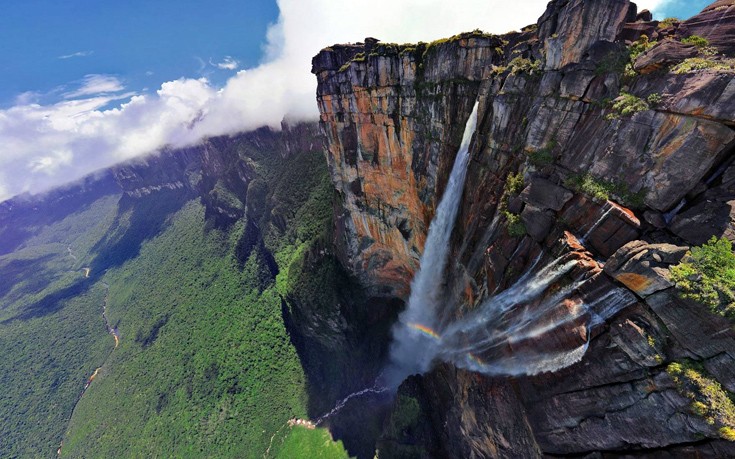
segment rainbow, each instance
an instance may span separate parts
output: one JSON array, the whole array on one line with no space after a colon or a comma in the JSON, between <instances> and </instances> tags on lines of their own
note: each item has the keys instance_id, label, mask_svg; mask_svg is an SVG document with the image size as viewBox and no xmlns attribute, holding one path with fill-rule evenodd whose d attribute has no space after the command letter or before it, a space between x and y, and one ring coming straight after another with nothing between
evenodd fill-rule
<instances>
[{"instance_id":1,"label":"rainbow","mask_svg":"<svg viewBox=\"0 0 735 459\"><path fill-rule=\"evenodd\" d=\"M479 357L471 353L468 353L467 356L469 359L471 361L477 364L477 365L484 366L486 365Z\"/></svg>"},{"instance_id":2,"label":"rainbow","mask_svg":"<svg viewBox=\"0 0 735 459\"><path fill-rule=\"evenodd\" d=\"M408 325L409 327L422 333L425 335L437 340L441 339L437 332L430 328L421 324L409 323Z\"/></svg>"}]
</instances>

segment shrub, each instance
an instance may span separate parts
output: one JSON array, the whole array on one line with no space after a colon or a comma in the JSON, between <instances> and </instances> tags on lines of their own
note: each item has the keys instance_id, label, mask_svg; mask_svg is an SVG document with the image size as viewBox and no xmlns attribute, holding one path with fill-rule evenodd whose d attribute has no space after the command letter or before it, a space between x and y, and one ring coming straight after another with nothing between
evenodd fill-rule
<instances>
[{"instance_id":1,"label":"shrub","mask_svg":"<svg viewBox=\"0 0 735 459\"><path fill-rule=\"evenodd\" d=\"M642 208L644 204L645 190L641 190L633 194L625 183L601 179L587 173L573 175L566 179L564 183L567 187L583 193L599 201L604 201L615 197L620 200L623 204L635 208Z\"/></svg>"},{"instance_id":2,"label":"shrub","mask_svg":"<svg viewBox=\"0 0 735 459\"><path fill-rule=\"evenodd\" d=\"M646 100L650 106L655 106L660 104L662 100L662 96L660 94L656 93L651 93L646 99Z\"/></svg>"},{"instance_id":3,"label":"shrub","mask_svg":"<svg viewBox=\"0 0 735 459\"><path fill-rule=\"evenodd\" d=\"M709 375L698 365L688 362L678 363L674 362L667 367L667 372L676 384L678 392L692 401L691 408L693 413L703 418L710 425L717 426L719 435L724 439L735 442L735 405L732 399L732 394L722 388L719 382Z\"/></svg>"},{"instance_id":4,"label":"shrub","mask_svg":"<svg viewBox=\"0 0 735 459\"><path fill-rule=\"evenodd\" d=\"M682 43L690 44L694 45L699 48L704 48L709 46L709 42L706 38L696 35L692 35L681 40Z\"/></svg>"},{"instance_id":5,"label":"shrub","mask_svg":"<svg viewBox=\"0 0 735 459\"><path fill-rule=\"evenodd\" d=\"M607 201L610 197L610 191L608 186L603 182L590 174L583 174L581 175L576 175L569 178L564 182L566 186L588 195L596 200Z\"/></svg>"},{"instance_id":6,"label":"shrub","mask_svg":"<svg viewBox=\"0 0 735 459\"><path fill-rule=\"evenodd\" d=\"M629 56L631 61L636 59L637 57L657 44L657 41L650 41L648 35L642 35L638 40L632 43L629 47Z\"/></svg>"},{"instance_id":7,"label":"shrub","mask_svg":"<svg viewBox=\"0 0 735 459\"><path fill-rule=\"evenodd\" d=\"M533 60L521 57L517 57L509 62L508 67L513 74L521 73L527 73L532 75L541 71L541 61L537 60Z\"/></svg>"},{"instance_id":8,"label":"shrub","mask_svg":"<svg viewBox=\"0 0 735 459\"><path fill-rule=\"evenodd\" d=\"M731 427L721 427L718 432L722 438L728 441L735 441L735 429Z\"/></svg>"},{"instance_id":9,"label":"shrub","mask_svg":"<svg viewBox=\"0 0 735 459\"><path fill-rule=\"evenodd\" d=\"M694 71L709 69L721 71L732 71L735 67L735 59L730 59L718 60L706 57L695 57L686 59L672 68L672 72L676 74L683 74Z\"/></svg>"},{"instance_id":10,"label":"shrub","mask_svg":"<svg viewBox=\"0 0 735 459\"><path fill-rule=\"evenodd\" d=\"M545 147L535 151L528 152L529 160L534 166L539 167L543 167L552 163L553 163L554 159L552 152L557 145L557 141L553 140L545 146Z\"/></svg>"},{"instance_id":11,"label":"shrub","mask_svg":"<svg viewBox=\"0 0 735 459\"><path fill-rule=\"evenodd\" d=\"M515 173L511 173L507 176L503 194L500 203L500 210L506 219L506 223L509 235L513 237L519 237L524 236L527 232L525 226L521 220L520 215L512 213L508 209L508 202L511 195L519 193L524 187L524 179L522 171Z\"/></svg>"},{"instance_id":12,"label":"shrub","mask_svg":"<svg viewBox=\"0 0 735 459\"><path fill-rule=\"evenodd\" d=\"M611 120L621 117L631 116L642 111L649 110L650 108L649 104L642 99L632 94L622 92L620 96L613 102L612 109L614 112L607 115L606 119Z\"/></svg>"},{"instance_id":13,"label":"shrub","mask_svg":"<svg viewBox=\"0 0 735 459\"><path fill-rule=\"evenodd\" d=\"M339 72L337 73L346 71L350 66L352 62L364 62L366 59L365 53L361 52L354 55L352 59L346 62L342 65L338 71Z\"/></svg>"},{"instance_id":14,"label":"shrub","mask_svg":"<svg viewBox=\"0 0 735 459\"><path fill-rule=\"evenodd\" d=\"M658 41L650 41L648 35L642 35L639 39L631 44L628 49L627 61L623 67L623 75L627 80L634 77L638 74L633 67L634 62L638 56L655 46Z\"/></svg>"},{"instance_id":15,"label":"shrub","mask_svg":"<svg viewBox=\"0 0 735 459\"><path fill-rule=\"evenodd\" d=\"M735 319L735 256L732 251L732 245L730 241L723 237L719 239L713 236L708 242L701 246L692 248L686 255L681 263L671 268L671 277L681 291L682 296L695 300L709 307L713 312L731 319Z\"/></svg>"},{"instance_id":16,"label":"shrub","mask_svg":"<svg viewBox=\"0 0 735 459\"><path fill-rule=\"evenodd\" d=\"M513 237L521 237L527 234L527 230L524 224L520 219L520 215L514 214L507 210L504 210L503 213L506 219L508 234Z\"/></svg>"},{"instance_id":17,"label":"shrub","mask_svg":"<svg viewBox=\"0 0 735 459\"><path fill-rule=\"evenodd\" d=\"M659 28L661 29L669 27L674 25L680 22L678 18L673 17L669 17L659 22L658 27Z\"/></svg>"},{"instance_id":18,"label":"shrub","mask_svg":"<svg viewBox=\"0 0 735 459\"><path fill-rule=\"evenodd\" d=\"M627 71L633 72L632 66L630 64L630 57L628 52L622 52L618 50L608 53L597 65L594 73L598 76L611 73L620 74L627 73Z\"/></svg>"},{"instance_id":19,"label":"shrub","mask_svg":"<svg viewBox=\"0 0 735 459\"><path fill-rule=\"evenodd\" d=\"M516 173L510 173L506 180L505 189L507 194L518 194L524 187L524 178L522 172Z\"/></svg>"}]
</instances>

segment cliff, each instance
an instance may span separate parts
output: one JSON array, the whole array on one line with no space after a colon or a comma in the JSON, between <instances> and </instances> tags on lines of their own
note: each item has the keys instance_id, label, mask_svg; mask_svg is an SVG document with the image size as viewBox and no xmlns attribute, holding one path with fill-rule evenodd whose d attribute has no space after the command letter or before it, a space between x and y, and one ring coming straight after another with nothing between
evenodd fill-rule
<instances>
[{"instance_id":1,"label":"cliff","mask_svg":"<svg viewBox=\"0 0 735 459\"><path fill-rule=\"evenodd\" d=\"M331 409L339 399L373 382L383 365L389 344L388 331L401 301L377 299L350 276L338 261L331 243L334 193L324 159L324 144L318 125L312 121L293 125L284 123L280 132L265 128L229 137L210 138L191 148L162 151L115 167L112 172L124 194L120 202L123 215L132 211L132 226L125 231L139 238L149 238L168 227L171 216L190 200L200 201L204 207L207 230L229 234L242 277L256 273L257 281L243 281L237 296L255 286L259 295L248 294L247 301L252 302L252 297L278 298L280 315L267 319L281 326L282 320L308 382L304 402L309 418L316 419ZM332 430L351 450L372 452L379 426L366 427L378 418L369 410L354 412L348 409L338 414L341 423ZM116 256L92 271L102 273L111 263L120 264L121 252L130 259L136 256L140 241L126 242L109 251ZM265 437L289 431L273 429ZM377 431L365 440L367 427ZM262 412L263 416L270 419L272 413ZM270 372L280 374L280 369L275 367Z\"/></svg>"},{"instance_id":2,"label":"cliff","mask_svg":"<svg viewBox=\"0 0 735 459\"><path fill-rule=\"evenodd\" d=\"M734 240L735 66L735 1L719 0L690 20L658 23L627 0L554 0L536 24L500 37L475 31L431 43L396 45L369 38L362 43L326 47L313 60L322 130L326 137L330 173L341 202L335 238L339 260L373 295L406 300L425 243L428 227L443 191L473 103L479 100L479 121L446 275L446 316L459 320L533 269L538 258L577 260L572 271L557 281L558 289L570 288L570 294L551 309L560 326L544 330L521 343L493 351L497 362L540 349L570 352L584 344L584 356L575 364L535 375L487 376L446 364L404 383L380 443L381 457L520 457L598 454L608 457L640 454L709 457L734 456L735 444L725 440L728 423L697 411L671 363L697 366L701 378L720 384L725 398L735 392L735 334L730 321L677 294L668 269L679 262L688 248L720 235ZM601 309L576 312L580 305L599 305ZM578 278L586 281L583 287L571 288Z\"/></svg>"}]
</instances>

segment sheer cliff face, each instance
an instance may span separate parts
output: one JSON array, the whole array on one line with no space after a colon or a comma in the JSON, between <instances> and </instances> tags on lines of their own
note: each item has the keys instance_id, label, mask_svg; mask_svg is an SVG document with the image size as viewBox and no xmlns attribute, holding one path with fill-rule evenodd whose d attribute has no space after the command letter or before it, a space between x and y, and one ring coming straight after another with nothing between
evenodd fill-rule
<instances>
[{"instance_id":1,"label":"sheer cliff face","mask_svg":"<svg viewBox=\"0 0 735 459\"><path fill-rule=\"evenodd\" d=\"M332 178L343 202L336 241L343 264L376 294L405 297L422 252L428 226L442 192L474 100L480 100L479 121L447 273L449 316L460 317L483 299L508 287L538 258L570 257L578 261L576 275L592 280L569 300L592 304L609 294L619 299L619 311L602 324L585 328L574 322L540 334L535 345L566 349L588 340L589 348L581 361L557 373L513 379L489 378L444 365L422 378L411 379L403 389L431 418L431 423L409 433L386 432L382 451L442 454L458 457L584 453L594 451L666 451L717 456L734 454L733 444L720 440L719 424L709 424L690 408L691 402L665 369L670 362L692 359L701 362L708 377L735 391L735 335L729 323L700 305L678 298L668 278L668 267L679 262L687 247L704 242L713 235L735 238L731 219L735 211L735 167L732 162L735 134L734 1L719 1L683 23L659 24L626 0L552 0L537 24L501 37L472 32L430 44L394 45L367 38L364 44L331 46L315 57L312 70L318 78L318 100ZM710 40L704 49L683 39L697 33ZM490 409L490 397L503 401Z\"/></svg>"},{"instance_id":2,"label":"sheer cliff face","mask_svg":"<svg viewBox=\"0 0 735 459\"><path fill-rule=\"evenodd\" d=\"M378 294L405 296L423 246L431 216L437 203L437 189L446 179L461 139L465 121L471 111L481 80L491 74L489 63L498 58L494 49L502 43L498 38L477 37L449 45L454 51L448 55L444 47L398 49L368 40L365 46L340 46L323 51L313 62L319 81L319 105L322 116L322 126L328 141L328 159L333 180L343 198L344 214L339 217L343 263Z\"/></svg>"}]
</instances>

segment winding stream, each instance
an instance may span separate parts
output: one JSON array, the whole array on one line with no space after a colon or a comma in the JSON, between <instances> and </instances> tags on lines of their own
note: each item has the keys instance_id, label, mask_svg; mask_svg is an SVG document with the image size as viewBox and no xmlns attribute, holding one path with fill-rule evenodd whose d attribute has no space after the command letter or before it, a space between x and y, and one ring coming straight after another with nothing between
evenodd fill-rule
<instances>
[{"instance_id":1,"label":"winding stream","mask_svg":"<svg viewBox=\"0 0 735 459\"><path fill-rule=\"evenodd\" d=\"M89 387L98 375L107 362L114 351L119 346L120 340L120 335L117 327L113 327L107 315L107 311L109 299L109 290L110 286L105 282L100 282L105 290L102 307L102 316L107 332L112 335L115 341L115 346L105 358L101 366L97 368L88 378L72 410L72 414L68 420L70 421L79 403ZM67 246L68 255L76 262L79 259L74 254L71 245ZM84 278L90 278L91 267L84 267ZM62 440L57 451L57 456L61 456L63 445L63 440ZM72 270L76 272L78 270Z\"/></svg>"}]
</instances>

